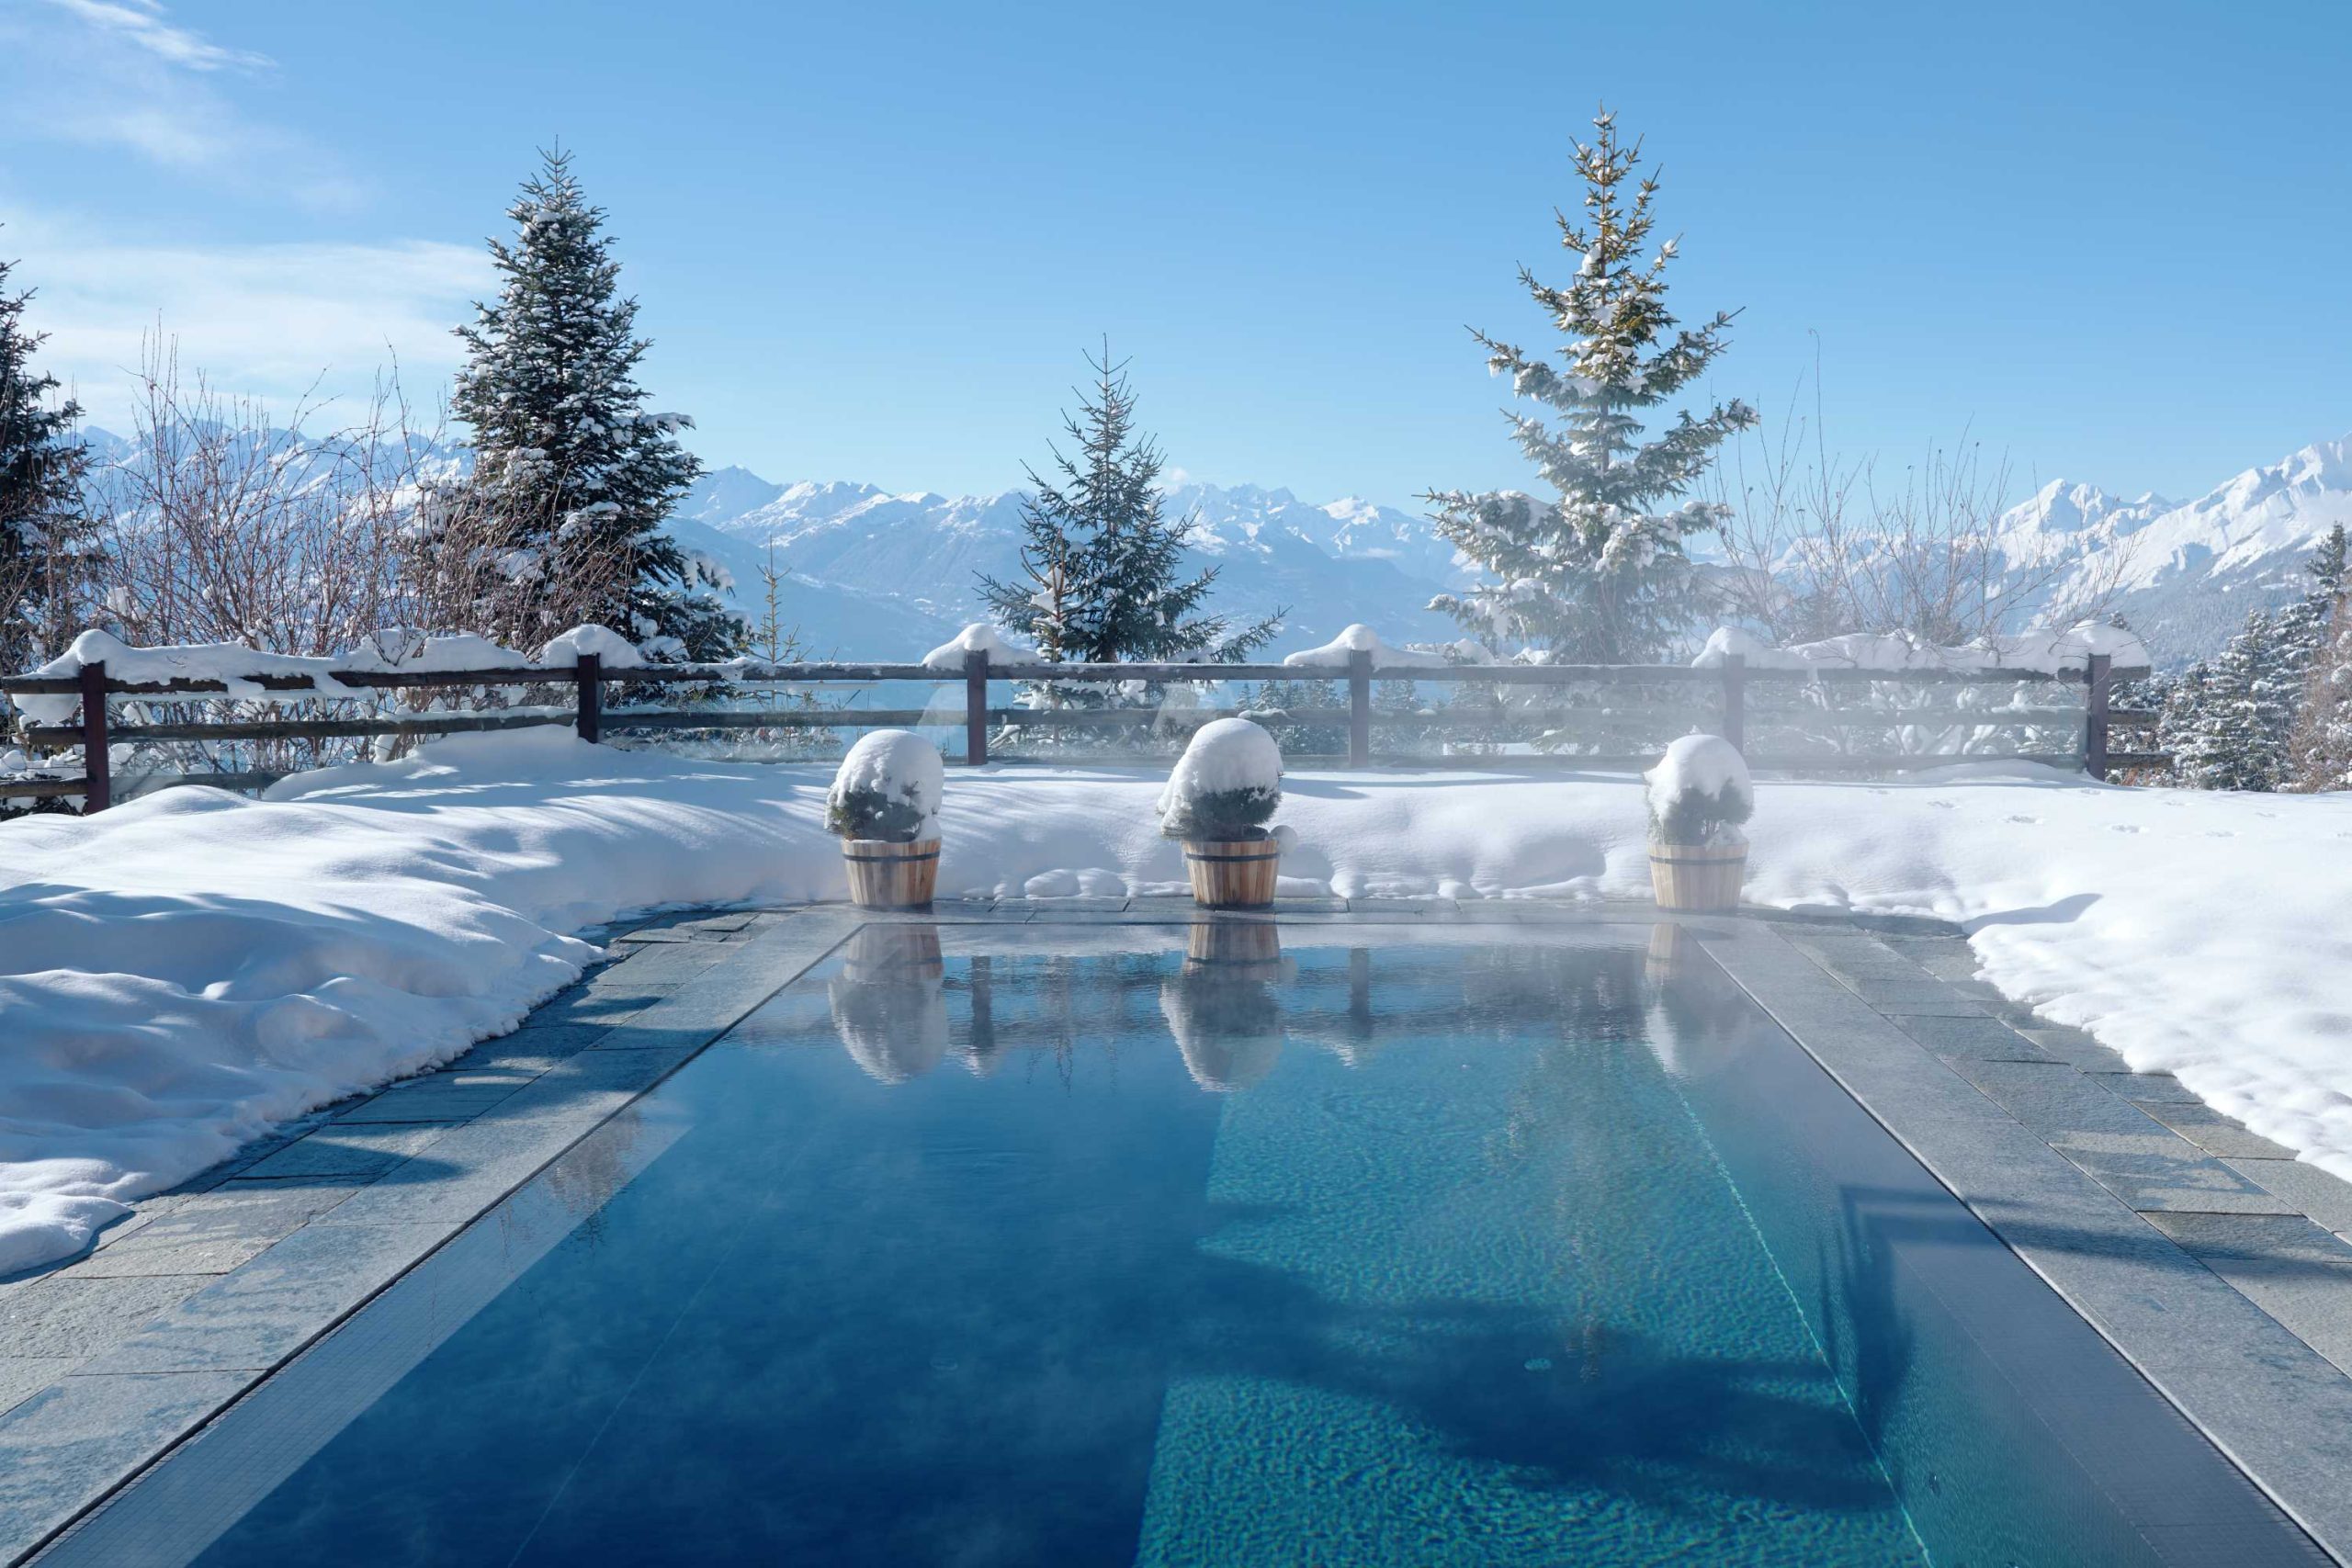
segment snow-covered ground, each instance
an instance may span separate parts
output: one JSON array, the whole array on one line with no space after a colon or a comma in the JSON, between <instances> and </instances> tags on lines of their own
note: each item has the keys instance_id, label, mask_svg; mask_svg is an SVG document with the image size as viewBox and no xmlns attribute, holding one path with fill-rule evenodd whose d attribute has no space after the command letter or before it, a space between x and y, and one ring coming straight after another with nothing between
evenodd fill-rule
<instances>
[{"instance_id":1,"label":"snow-covered ground","mask_svg":"<svg viewBox=\"0 0 2352 1568\"><path fill-rule=\"evenodd\" d=\"M0 827L0 1274L73 1253L129 1199L191 1176L271 1124L393 1076L427 1066L512 1025L594 955L572 933L635 908L842 897L838 846L820 828L831 769L726 765L588 746L552 729L447 738L400 763L360 765L288 779L262 802L195 788L150 796L92 819L30 817ZM2352 1171L2352 796L2245 796L2111 788L2055 773L1975 767L1897 784L1758 783L1749 896L1768 904L1931 914L1966 922L1989 979L2058 1021L2086 1027L2143 1068L2170 1070L2213 1105L2343 1176ZM1639 780L1385 773L1290 774L1279 819L1296 831L1284 890L1364 895L1643 897L1648 888ZM943 808L942 893L1059 894L1180 889L1180 852L1157 831L1154 773L1023 768L952 775Z\"/></svg>"}]
</instances>

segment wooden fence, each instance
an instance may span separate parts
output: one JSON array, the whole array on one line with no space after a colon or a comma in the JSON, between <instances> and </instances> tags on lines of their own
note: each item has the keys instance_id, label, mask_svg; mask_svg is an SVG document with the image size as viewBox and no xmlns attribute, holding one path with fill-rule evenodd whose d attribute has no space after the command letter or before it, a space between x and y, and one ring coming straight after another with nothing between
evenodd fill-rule
<instances>
[{"instance_id":1,"label":"wooden fence","mask_svg":"<svg viewBox=\"0 0 2352 1568\"><path fill-rule=\"evenodd\" d=\"M1750 669L1736 655L1719 666L1447 664L1374 668L1369 653L1355 653L1345 669L1225 663L991 664L974 653L958 674L921 664L842 663L670 665L606 669L591 654L575 665L446 671L336 671L333 682L348 690L573 687L573 702L560 708L381 713L350 717L113 723L112 699L202 700L270 691L331 699L342 694L304 675L259 675L238 681L116 681L99 662L71 677L0 678L0 694L80 698L76 724L23 726L17 739L29 751L83 750L82 777L0 781L0 798L84 795L85 812L106 809L114 796L108 750L117 743L299 740L439 735L569 722L584 740L596 741L611 728L633 731L871 728L939 723L935 711L826 708L780 710L707 706L606 709L606 687L743 688L961 682L965 762L988 762L991 725L1037 729L1135 727L1161 715L1189 723L1265 709L989 706L989 682L1050 682L1057 686L1124 682L1345 682L1346 754L1292 759L1362 769L1384 761L1407 766L1542 767L1612 772L1648 766L1656 754L1375 755L1374 732L1460 729L1462 713L1377 709L1375 684L1422 682L1499 688L1677 685L1713 704L1718 732L1746 750L1751 688L1779 685L1819 691L1872 684L2079 686L2079 708L1972 708L1962 705L1813 713L1815 723L1868 728L1929 725L2046 731L2063 723L2079 728L2079 747L2064 751L1762 754L1749 757L1752 767L1779 772L1891 772L1970 761L2029 761L2084 770L2097 780L2118 769L2162 765L2164 757L2111 746L2112 732L2154 724L2154 714L2114 709L2109 699L2117 671L2107 656L2091 656L2085 672ZM146 778L144 784L203 784L246 789L274 781L276 773L220 772ZM1340 708L1283 717L1336 726Z\"/></svg>"}]
</instances>

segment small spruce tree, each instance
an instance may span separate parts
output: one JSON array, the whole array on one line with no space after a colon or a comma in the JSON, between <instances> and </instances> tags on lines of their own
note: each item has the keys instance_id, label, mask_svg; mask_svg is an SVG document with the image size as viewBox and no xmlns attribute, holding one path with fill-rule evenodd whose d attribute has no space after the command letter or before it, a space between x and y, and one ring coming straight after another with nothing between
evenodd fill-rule
<instances>
[{"instance_id":1,"label":"small spruce tree","mask_svg":"<svg viewBox=\"0 0 2352 1568\"><path fill-rule=\"evenodd\" d=\"M1190 656L1236 660L1271 638L1280 625L1279 615L1244 623L1205 608L1217 569L1185 576L1182 553L1194 519L1166 517L1159 478L1165 461L1154 440L1135 431L1136 399L1123 362L1113 362L1106 344L1101 358L1088 357L1096 378L1091 394L1080 392L1080 414L1063 418L1074 452L1051 447L1052 479L1026 470L1036 493L1023 504L1022 576L1007 581L979 573L980 595L1001 627L1033 643L1048 662L1166 661Z\"/></svg>"},{"instance_id":2,"label":"small spruce tree","mask_svg":"<svg viewBox=\"0 0 2352 1568\"><path fill-rule=\"evenodd\" d=\"M1613 114L1602 110L1594 144L1577 143L1575 164L1586 186L1582 220L1558 215L1563 246L1577 257L1577 273L1565 288L1544 284L1523 266L1519 279L1564 339L1564 369L1474 329L1492 373L1510 376L1513 393L1557 412L1557 424L1507 409L1514 440L1558 498L1548 501L1520 492L1430 491L1437 530L1498 581L1431 602L1481 638L1515 642L1570 661L1635 662L1656 659L1708 608L1682 541L1721 525L1727 507L1683 498L1729 435L1754 423L1755 412L1736 399L1694 418L1688 411L1647 442L1641 412L1662 405L1702 375L1726 346L1729 313L1679 332L1666 305L1665 268L1678 250L1670 238L1645 259L1657 179L1636 175L1642 149L1619 143Z\"/></svg>"},{"instance_id":3,"label":"small spruce tree","mask_svg":"<svg viewBox=\"0 0 2352 1568\"><path fill-rule=\"evenodd\" d=\"M473 430L475 464L467 501L492 521L493 542L513 578L547 585L598 582L588 607L597 619L660 654L698 660L741 652L749 637L744 622L727 608L707 570L662 530L662 523L701 469L675 434L690 419L650 412L634 375L650 343L633 334L637 302L617 293L618 265L602 228L605 212L586 200L565 152L550 152L509 210L515 237L488 243L503 284L496 303L478 304L475 322L457 329L469 359L457 378L452 409ZM520 640L554 634L576 609L542 615L538 624L492 628Z\"/></svg>"},{"instance_id":4,"label":"small spruce tree","mask_svg":"<svg viewBox=\"0 0 2352 1568\"><path fill-rule=\"evenodd\" d=\"M20 672L59 651L77 628L99 555L96 523L84 502L89 452L76 434L81 411L75 401L55 398L61 385L53 376L34 370L31 358L47 336L28 330L23 317L33 293L7 291L12 262L0 261L0 671Z\"/></svg>"},{"instance_id":5,"label":"small spruce tree","mask_svg":"<svg viewBox=\"0 0 2352 1568\"><path fill-rule=\"evenodd\" d=\"M2272 615L2256 610L2198 681L2182 683L2186 711L2175 746L2175 768L2182 783L2198 788L2263 792L2276 789L2284 767L2283 738L2290 728L2291 693L2278 677L2278 626Z\"/></svg>"}]
</instances>

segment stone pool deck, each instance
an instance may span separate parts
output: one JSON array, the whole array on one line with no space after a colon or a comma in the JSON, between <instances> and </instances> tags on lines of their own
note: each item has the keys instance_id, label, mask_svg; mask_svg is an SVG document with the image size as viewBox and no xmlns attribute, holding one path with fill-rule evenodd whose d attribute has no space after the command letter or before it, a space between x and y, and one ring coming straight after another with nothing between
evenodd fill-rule
<instances>
[{"instance_id":1,"label":"stone pool deck","mask_svg":"<svg viewBox=\"0 0 2352 1568\"><path fill-rule=\"evenodd\" d=\"M310 1116L115 1224L85 1258L0 1284L0 1562L22 1562L105 1496L305 1348L869 922L1179 925L1212 919L1274 919L1299 931L1374 923L1654 925L1663 918L1645 906L1397 899L1285 901L1272 916L1211 917L1175 898L944 901L928 917L869 915L838 906L662 917L607 933L613 960L535 1011L524 1027L446 1066ZM2352 1562L2352 1189L2207 1109L2170 1077L2139 1074L2081 1032L2046 1025L1978 981L1965 940L1929 921L1810 920L1762 914L1677 922L1904 1144L2333 1553Z\"/></svg>"}]
</instances>

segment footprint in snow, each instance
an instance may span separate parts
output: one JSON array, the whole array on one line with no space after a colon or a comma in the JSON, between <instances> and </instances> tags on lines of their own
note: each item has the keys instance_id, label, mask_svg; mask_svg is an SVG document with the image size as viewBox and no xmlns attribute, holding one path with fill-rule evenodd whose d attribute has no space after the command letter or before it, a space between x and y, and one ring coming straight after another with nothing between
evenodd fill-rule
<instances>
[{"instance_id":1,"label":"footprint in snow","mask_svg":"<svg viewBox=\"0 0 2352 1568\"><path fill-rule=\"evenodd\" d=\"M2041 819L2029 815L2012 815L2007 819L2013 823L2030 825L2038 825Z\"/></svg>"},{"instance_id":2,"label":"footprint in snow","mask_svg":"<svg viewBox=\"0 0 2352 1568\"><path fill-rule=\"evenodd\" d=\"M2238 836L2234 830L2222 829L2208 830L2205 836L2220 839L2224 839Z\"/></svg>"},{"instance_id":3,"label":"footprint in snow","mask_svg":"<svg viewBox=\"0 0 2352 1568\"><path fill-rule=\"evenodd\" d=\"M2111 824L2112 830L2121 833L2132 834L2138 834L2143 830L2139 826L2123 824Z\"/></svg>"}]
</instances>

